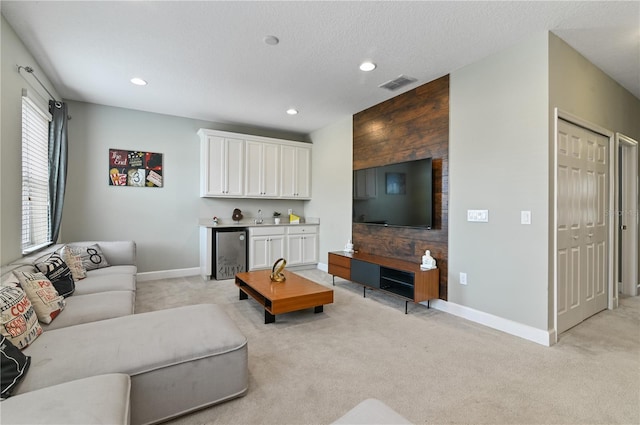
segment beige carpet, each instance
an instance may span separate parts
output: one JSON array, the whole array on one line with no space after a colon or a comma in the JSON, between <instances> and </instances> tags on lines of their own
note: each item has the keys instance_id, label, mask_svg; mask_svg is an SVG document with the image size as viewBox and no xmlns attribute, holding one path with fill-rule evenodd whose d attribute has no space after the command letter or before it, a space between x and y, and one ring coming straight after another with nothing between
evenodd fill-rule
<instances>
[{"instance_id":1,"label":"beige carpet","mask_svg":"<svg viewBox=\"0 0 640 425\"><path fill-rule=\"evenodd\" d=\"M136 307L137 313L188 304L211 303L222 305L248 338L250 379L248 394L244 397L187 415L170 422L176 424L324 424L332 422L365 398L374 397L382 400L415 424L640 424L640 297L622 299L620 309L603 312L564 334L557 345L548 348L420 305L409 304L409 315L404 315L404 300L374 291L367 291L367 298L362 298L362 286L336 279L334 304L325 306L323 313L315 314L309 310L277 316L275 324L265 325L262 308L252 299L240 301L233 280L204 282L199 276L138 283ZM317 269L299 273L317 282L331 286L331 276Z\"/></svg>"}]
</instances>

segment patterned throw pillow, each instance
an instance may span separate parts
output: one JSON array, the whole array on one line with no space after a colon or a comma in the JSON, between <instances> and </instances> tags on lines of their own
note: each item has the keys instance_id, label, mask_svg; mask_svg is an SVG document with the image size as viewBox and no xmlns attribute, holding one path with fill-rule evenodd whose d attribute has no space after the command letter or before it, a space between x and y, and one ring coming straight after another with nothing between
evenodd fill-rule
<instances>
[{"instance_id":1,"label":"patterned throw pillow","mask_svg":"<svg viewBox=\"0 0 640 425\"><path fill-rule=\"evenodd\" d=\"M18 348L23 349L36 339L43 331L40 325L36 314L29 300L26 296L22 289L13 287L0 287L0 333L10 341Z\"/></svg>"},{"instance_id":2,"label":"patterned throw pillow","mask_svg":"<svg viewBox=\"0 0 640 425\"><path fill-rule=\"evenodd\" d=\"M84 267L80 253L80 249L76 250L79 252L75 253L71 247L65 245L61 251L62 258L70 269L73 277L74 281L78 281L86 278L86 271Z\"/></svg>"},{"instance_id":3,"label":"patterned throw pillow","mask_svg":"<svg viewBox=\"0 0 640 425\"><path fill-rule=\"evenodd\" d=\"M58 294L51 282L40 272L33 273L22 271L14 271L20 282L22 288L26 294L36 313L38 320L46 324L51 323L56 316L62 311L65 305L64 298Z\"/></svg>"},{"instance_id":4,"label":"patterned throw pillow","mask_svg":"<svg viewBox=\"0 0 640 425\"><path fill-rule=\"evenodd\" d=\"M75 283L71 271L59 254L53 253L50 257L43 262L36 264L37 269L41 272L50 280L57 292L65 298L72 295L75 289Z\"/></svg>"},{"instance_id":5,"label":"patterned throw pillow","mask_svg":"<svg viewBox=\"0 0 640 425\"><path fill-rule=\"evenodd\" d=\"M78 255L82 258L82 263L86 271L92 270L105 267L109 267L110 265L107 261L98 244L96 244L89 246L78 246L68 245L74 254Z\"/></svg>"},{"instance_id":6,"label":"patterned throw pillow","mask_svg":"<svg viewBox=\"0 0 640 425\"><path fill-rule=\"evenodd\" d=\"M0 362L1 370L0 374L1 388L1 398L5 399L11 396L12 392L15 388L25 376L29 368L31 359L30 357L25 355L7 339L4 335L0 335Z\"/></svg>"}]
</instances>

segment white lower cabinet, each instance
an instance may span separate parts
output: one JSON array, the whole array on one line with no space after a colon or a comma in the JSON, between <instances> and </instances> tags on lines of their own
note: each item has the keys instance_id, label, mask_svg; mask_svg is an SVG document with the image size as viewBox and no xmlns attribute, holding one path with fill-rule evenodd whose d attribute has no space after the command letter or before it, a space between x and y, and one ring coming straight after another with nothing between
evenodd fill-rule
<instances>
[{"instance_id":1,"label":"white lower cabinet","mask_svg":"<svg viewBox=\"0 0 640 425\"><path fill-rule=\"evenodd\" d=\"M271 226L267 227L249 227L249 270L266 269L271 268L276 260L284 257L286 241L285 240L285 226Z\"/></svg>"},{"instance_id":2,"label":"white lower cabinet","mask_svg":"<svg viewBox=\"0 0 640 425\"><path fill-rule=\"evenodd\" d=\"M298 225L287 227L287 256L285 257L287 261L287 265L300 265L313 264L318 262L318 226L313 226Z\"/></svg>"},{"instance_id":3,"label":"white lower cabinet","mask_svg":"<svg viewBox=\"0 0 640 425\"><path fill-rule=\"evenodd\" d=\"M318 225L287 225L281 226L249 227L249 270L270 269L279 258L285 258L288 266L318 264L318 252L319 248Z\"/></svg>"}]
</instances>

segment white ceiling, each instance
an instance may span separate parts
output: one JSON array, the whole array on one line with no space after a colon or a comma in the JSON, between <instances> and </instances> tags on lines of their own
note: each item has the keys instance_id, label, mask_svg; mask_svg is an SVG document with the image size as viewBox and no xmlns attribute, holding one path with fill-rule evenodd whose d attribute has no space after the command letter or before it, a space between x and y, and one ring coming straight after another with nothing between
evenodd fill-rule
<instances>
[{"instance_id":1,"label":"white ceiling","mask_svg":"<svg viewBox=\"0 0 640 425\"><path fill-rule=\"evenodd\" d=\"M139 1L117 2L37 1L2 1L0 10L38 62L63 98L218 122L253 126L306 134L516 44L534 33L551 30L640 99L640 2L587 1L575 2L454 2L413 1L409 2L326 2L304 1L293 2ZM377 86L402 74L416 78L417 82L392 93ZM367 74L357 69L362 60L371 60L379 66ZM136 75L148 81L146 88L132 85L128 80ZM281 39L277 46L266 45L262 39L269 34ZM295 117L284 113L290 106L301 110Z\"/></svg>"}]
</instances>

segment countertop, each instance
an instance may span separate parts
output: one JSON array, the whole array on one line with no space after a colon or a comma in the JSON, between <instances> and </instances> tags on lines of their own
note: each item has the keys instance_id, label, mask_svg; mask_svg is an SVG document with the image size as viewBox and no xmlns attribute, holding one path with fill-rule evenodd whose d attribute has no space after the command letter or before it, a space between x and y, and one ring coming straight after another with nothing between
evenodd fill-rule
<instances>
[{"instance_id":1,"label":"countertop","mask_svg":"<svg viewBox=\"0 0 640 425\"><path fill-rule=\"evenodd\" d=\"M253 219L244 219L239 222L235 222L231 218L223 219L219 219L218 224L214 225L212 218L199 219L199 227L218 228L233 228L264 227L287 226L314 225L319 225L320 223L319 218L301 218L301 223L291 223L287 220L281 218L280 224L275 224L273 217L263 218L263 224L256 224Z\"/></svg>"}]
</instances>

